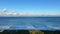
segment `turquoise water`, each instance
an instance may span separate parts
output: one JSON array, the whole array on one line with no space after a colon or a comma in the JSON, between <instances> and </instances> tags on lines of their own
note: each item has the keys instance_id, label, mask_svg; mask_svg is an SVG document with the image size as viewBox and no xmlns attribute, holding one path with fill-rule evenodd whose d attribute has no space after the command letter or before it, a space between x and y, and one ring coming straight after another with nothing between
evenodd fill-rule
<instances>
[{"instance_id":1,"label":"turquoise water","mask_svg":"<svg viewBox=\"0 0 60 34\"><path fill-rule=\"evenodd\" d=\"M60 17L0 17L0 29L7 30L60 30Z\"/></svg>"}]
</instances>

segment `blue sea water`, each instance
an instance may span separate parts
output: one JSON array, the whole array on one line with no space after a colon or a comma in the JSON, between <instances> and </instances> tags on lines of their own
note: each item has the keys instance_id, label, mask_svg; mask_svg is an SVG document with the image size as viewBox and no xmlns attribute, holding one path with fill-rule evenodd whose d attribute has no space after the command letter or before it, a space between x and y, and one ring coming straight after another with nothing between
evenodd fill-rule
<instances>
[{"instance_id":1,"label":"blue sea water","mask_svg":"<svg viewBox=\"0 0 60 34\"><path fill-rule=\"evenodd\" d=\"M0 29L5 30L60 30L60 17L0 17Z\"/></svg>"}]
</instances>

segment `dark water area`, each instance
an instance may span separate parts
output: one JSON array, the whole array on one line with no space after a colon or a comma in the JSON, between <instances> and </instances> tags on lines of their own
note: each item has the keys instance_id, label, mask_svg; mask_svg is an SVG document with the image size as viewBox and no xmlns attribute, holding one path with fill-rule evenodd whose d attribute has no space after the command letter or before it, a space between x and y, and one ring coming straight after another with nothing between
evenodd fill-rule
<instances>
[{"instance_id":1,"label":"dark water area","mask_svg":"<svg viewBox=\"0 0 60 34\"><path fill-rule=\"evenodd\" d=\"M0 32L0 34L31 34L31 33L36 34L36 33L39 34L60 34L60 33L59 29L58 31L54 31L44 30L35 30L34 32L30 32L32 33L28 32L31 30L5 30L2 32ZM37 31L39 32L36 32ZM42 33L42 32L43 32L44 33Z\"/></svg>"},{"instance_id":2,"label":"dark water area","mask_svg":"<svg viewBox=\"0 0 60 34\"><path fill-rule=\"evenodd\" d=\"M3 30L60 30L60 17L0 17L0 29Z\"/></svg>"}]
</instances>

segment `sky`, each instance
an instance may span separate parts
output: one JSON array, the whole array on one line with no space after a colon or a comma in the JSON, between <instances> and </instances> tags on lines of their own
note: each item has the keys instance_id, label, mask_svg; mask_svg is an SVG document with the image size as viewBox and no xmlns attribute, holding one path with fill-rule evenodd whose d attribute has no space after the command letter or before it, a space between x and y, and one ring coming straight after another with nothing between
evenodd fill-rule
<instances>
[{"instance_id":1,"label":"sky","mask_svg":"<svg viewBox=\"0 0 60 34\"><path fill-rule=\"evenodd\" d=\"M6 8L8 12L12 12L14 10L18 13L22 13L22 14L26 13L35 14L59 14L60 12L60 0L0 0L0 13L4 7L5 8Z\"/></svg>"}]
</instances>

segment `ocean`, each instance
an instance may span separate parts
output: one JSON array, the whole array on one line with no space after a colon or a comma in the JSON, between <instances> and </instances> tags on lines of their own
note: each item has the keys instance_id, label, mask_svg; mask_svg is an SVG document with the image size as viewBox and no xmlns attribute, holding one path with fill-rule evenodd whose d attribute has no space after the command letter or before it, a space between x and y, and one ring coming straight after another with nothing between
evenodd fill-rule
<instances>
[{"instance_id":1,"label":"ocean","mask_svg":"<svg viewBox=\"0 0 60 34\"><path fill-rule=\"evenodd\" d=\"M0 17L0 30L60 30L60 17Z\"/></svg>"}]
</instances>

